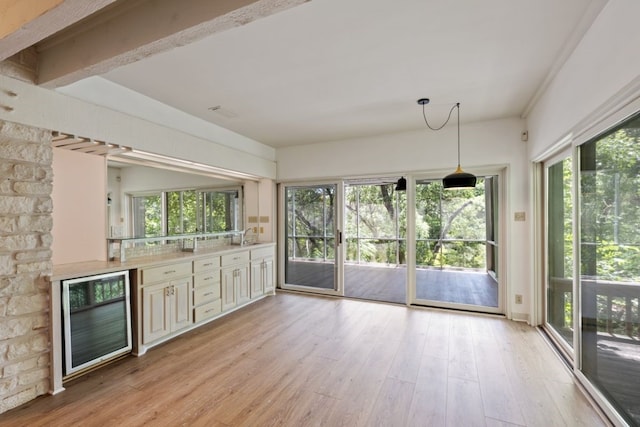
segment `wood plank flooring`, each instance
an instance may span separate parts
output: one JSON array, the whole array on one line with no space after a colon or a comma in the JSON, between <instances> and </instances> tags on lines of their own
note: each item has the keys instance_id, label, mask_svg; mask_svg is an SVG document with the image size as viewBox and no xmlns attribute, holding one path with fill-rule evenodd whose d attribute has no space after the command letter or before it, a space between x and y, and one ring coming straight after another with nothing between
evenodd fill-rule
<instances>
[{"instance_id":1,"label":"wood plank flooring","mask_svg":"<svg viewBox=\"0 0 640 427\"><path fill-rule=\"evenodd\" d=\"M573 382L570 373L535 329L502 318L344 299L280 292L153 349L143 356L123 359L67 384L67 390L55 396L44 396L0 416L0 426L424 426L606 426Z\"/></svg>"}]
</instances>

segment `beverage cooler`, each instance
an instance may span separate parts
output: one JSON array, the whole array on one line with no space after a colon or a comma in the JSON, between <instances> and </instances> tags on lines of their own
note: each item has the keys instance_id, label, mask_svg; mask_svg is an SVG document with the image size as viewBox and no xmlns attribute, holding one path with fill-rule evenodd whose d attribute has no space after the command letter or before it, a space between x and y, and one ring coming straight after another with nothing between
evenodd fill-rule
<instances>
[{"instance_id":1,"label":"beverage cooler","mask_svg":"<svg viewBox=\"0 0 640 427\"><path fill-rule=\"evenodd\" d=\"M132 348L130 288L128 270L62 281L62 310L64 333L64 377L69 376L125 354L130 353Z\"/></svg>"}]
</instances>

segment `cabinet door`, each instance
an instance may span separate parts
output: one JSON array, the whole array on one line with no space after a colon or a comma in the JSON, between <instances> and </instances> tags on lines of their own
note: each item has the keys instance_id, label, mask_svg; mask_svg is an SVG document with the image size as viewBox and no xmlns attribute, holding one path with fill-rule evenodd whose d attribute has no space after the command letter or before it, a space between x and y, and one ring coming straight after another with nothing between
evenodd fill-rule
<instances>
[{"instance_id":1,"label":"cabinet door","mask_svg":"<svg viewBox=\"0 0 640 427\"><path fill-rule=\"evenodd\" d=\"M172 282L171 292L172 302L172 331L178 330L188 325L192 324L191 285L191 279L183 279L183 280Z\"/></svg>"},{"instance_id":2,"label":"cabinet door","mask_svg":"<svg viewBox=\"0 0 640 427\"><path fill-rule=\"evenodd\" d=\"M262 270L262 264L259 260L257 261L251 261L251 272L250 276L251 290L251 298L255 298L264 294L263 287Z\"/></svg>"},{"instance_id":3,"label":"cabinet door","mask_svg":"<svg viewBox=\"0 0 640 427\"><path fill-rule=\"evenodd\" d=\"M236 300L237 304L241 304L250 300L249 268L248 264L237 266L236 283Z\"/></svg>"},{"instance_id":4,"label":"cabinet door","mask_svg":"<svg viewBox=\"0 0 640 427\"><path fill-rule=\"evenodd\" d=\"M170 309L167 303L170 297L170 287L166 284L160 284L143 288L143 343L148 343L166 335L171 332L169 319L167 315Z\"/></svg>"},{"instance_id":5,"label":"cabinet door","mask_svg":"<svg viewBox=\"0 0 640 427\"><path fill-rule=\"evenodd\" d=\"M227 310L236 306L235 285L236 269L232 267L230 268L223 268L221 278L222 279L221 288L222 309L223 311Z\"/></svg>"},{"instance_id":6,"label":"cabinet door","mask_svg":"<svg viewBox=\"0 0 640 427\"><path fill-rule=\"evenodd\" d=\"M263 289L264 293L273 292L274 288L274 262L273 258L265 258L263 262L263 267L262 272L264 276L263 279Z\"/></svg>"}]
</instances>

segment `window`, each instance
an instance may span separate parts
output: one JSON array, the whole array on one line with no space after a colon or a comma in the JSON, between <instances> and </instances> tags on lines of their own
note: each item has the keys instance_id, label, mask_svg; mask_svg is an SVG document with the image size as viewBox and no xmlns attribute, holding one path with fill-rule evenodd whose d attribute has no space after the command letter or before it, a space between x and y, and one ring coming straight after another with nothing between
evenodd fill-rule
<instances>
[{"instance_id":1,"label":"window","mask_svg":"<svg viewBox=\"0 0 640 427\"><path fill-rule=\"evenodd\" d=\"M153 194L149 195L143 195L131 197L133 234L134 237L147 237L156 236L164 234L163 229L163 211L162 194Z\"/></svg>"},{"instance_id":2,"label":"window","mask_svg":"<svg viewBox=\"0 0 640 427\"><path fill-rule=\"evenodd\" d=\"M406 201L405 192L394 191L395 183L377 183L375 184L350 184L345 187L345 211L346 221L345 225L347 248L346 261L352 263L372 263L392 265L406 265Z\"/></svg>"},{"instance_id":3,"label":"window","mask_svg":"<svg viewBox=\"0 0 640 427\"><path fill-rule=\"evenodd\" d=\"M236 188L235 190L222 190L199 192L199 201L201 208L197 211L200 214L199 223L202 224L201 229L207 232L220 232L234 230L238 230L242 228L240 211L239 192Z\"/></svg>"},{"instance_id":4,"label":"window","mask_svg":"<svg viewBox=\"0 0 640 427\"><path fill-rule=\"evenodd\" d=\"M164 235L176 235L196 233L214 233L242 229L241 188L236 187L227 189L192 189L131 196L132 219L132 229L134 237L148 237Z\"/></svg>"},{"instance_id":5,"label":"window","mask_svg":"<svg viewBox=\"0 0 640 427\"><path fill-rule=\"evenodd\" d=\"M630 424L637 425L640 421L640 389L637 382L640 377L640 235L637 231L640 227L640 115L636 115L618 127L580 146L580 262L581 336L582 352L581 369L584 374L621 412Z\"/></svg>"},{"instance_id":6,"label":"window","mask_svg":"<svg viewBox=\"0 0 640 427\"><path fill-rule=\"evenodd\" d=\"M556 336L562 340L560 342L564 349L566 343L567 351L572 355L574 329L573 290L573 270L574 266L573 245L573 199L572 195L573 187L572 159L569 153L549 163L546 167L546 219L547 223L546 240L547 244L546 279L546 322Z\"/></svg>"}]
</instances>

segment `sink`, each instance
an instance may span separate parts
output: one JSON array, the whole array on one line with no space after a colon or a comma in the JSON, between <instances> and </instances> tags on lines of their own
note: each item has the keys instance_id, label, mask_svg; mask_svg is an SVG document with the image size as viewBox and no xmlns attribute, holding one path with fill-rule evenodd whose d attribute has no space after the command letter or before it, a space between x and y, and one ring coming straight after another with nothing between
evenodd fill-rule
<instances>
[{"instance_id":1,"label":"sink","mask_svg":"<svg viewBox=\"0 0 640 427\"><path fill-rule=\"evenodd\" d=\"M241 243L232 243L232 246L246 247L251 246L257 245L261 243L259 242L245 242Z\"/></svg>"}]
</instances>

